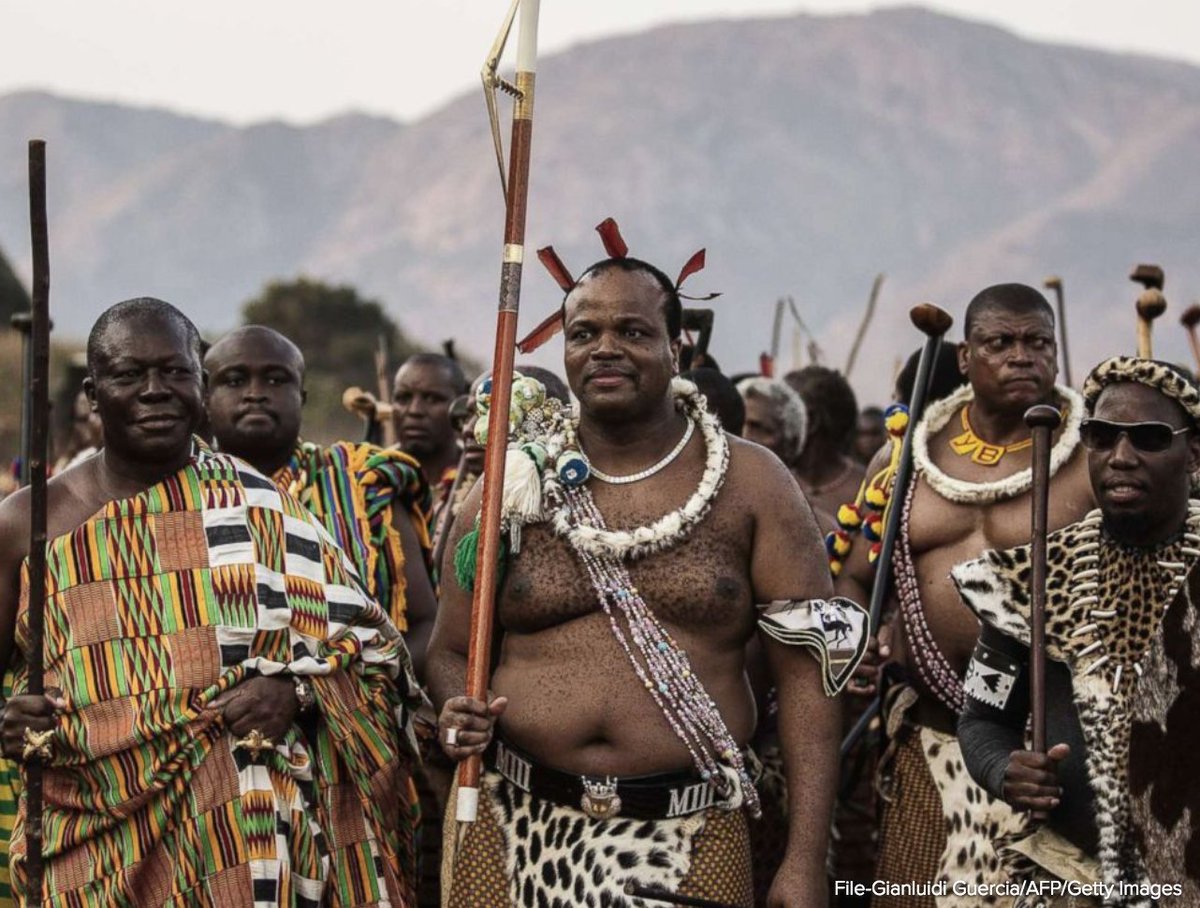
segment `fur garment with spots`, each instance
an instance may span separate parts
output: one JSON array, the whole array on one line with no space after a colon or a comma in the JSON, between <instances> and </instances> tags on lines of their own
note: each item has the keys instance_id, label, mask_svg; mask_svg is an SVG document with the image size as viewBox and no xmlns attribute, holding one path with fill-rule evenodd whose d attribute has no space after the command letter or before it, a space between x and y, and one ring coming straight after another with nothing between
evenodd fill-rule
<instances>
[{"instance_id":1,"label":"fur garment with spots","mask_svg":"<svg viewBox=\"0 0 1200 908\"><path fill-rule=\"evenodd\" d=\"M729 823L730 813L716 809L670 820L647 820L618 817L605 820L593 819L579 810L533 797L489 772L481 793L497 825L504 852L504 877L508 882L511 905L535 908L634 908L642 902L625 895L625 887L630 881L644 887L706 896L730 903L749 905L752 899L749 842L745 817L737 811L737 823ZM712 835L718 830L737 839L729 848L711 848ZM718 878L725 872L732 878L725 883Z\"/></svg>"},{"instance_id":2,"label":"fur garment with spots","mask_svg":"<svg viewBox=\"0 0 1200 908\"><path fill-rule=\"evenodd\" d=\"M1046 656L1070 666L1073 694L1086 744L1086 771L1094 795L1099 841L1098 857L1106 883L1146 883L1148 876L1133 827L1127 774L1131 721L1130 698L1146 671L1144 661L1155 637L1159 636L1164 612L1182 584L1183 576L1200 552L1200 503L1190 504L1187 528L1182 536L1149 550L1122 546L1104 536L1100 511L1047 536ZM1031 558L1029 545L1001 552L987 551L980 559L957 565L950 573L963 599L981 620L1028 646L1029 640ZM1150 906L1148 898L1110 902L1122 906Z\"/></svg>"},{"instance_id":3,"label":"fur garment with spots","mask_svg":"<svg viewBox=\"0 0 1200 908\"><path fill-rule=\"evenodd\" d=\"M1007 881L1007 875L992 845L994 840L1018 828L1021 821L1004 802L994 798L972 780L966 768L958 742L953 736L923 726L920 730L920 741L927 764L943 805L946 843L938 869L937 880L952 883L962 881L974 884L999 884ZM1006 896L955 895L951 885L947 894L936 898L937 908L977 908L1012 904Z\"/></svg>"}]
</instances>

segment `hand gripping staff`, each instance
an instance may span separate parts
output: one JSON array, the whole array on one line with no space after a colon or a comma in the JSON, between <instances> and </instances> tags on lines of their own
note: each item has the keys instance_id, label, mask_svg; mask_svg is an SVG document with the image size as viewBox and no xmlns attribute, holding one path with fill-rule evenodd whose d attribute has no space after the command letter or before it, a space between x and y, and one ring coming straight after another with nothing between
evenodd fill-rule
<instances>
[{"instance_id":1,"label":"hand gripping staff","mask_svg":"<svg viewBox=\"0 0 1200 908\"><path fill-rule=\"evenodd\" d=\"M1031 605L1030 684L1032 748L1035 753L1045 754L1047 749L1046 730L1045 655L1045 616L1047 569L1048 502L1050 475L1051 437L1062 421L1059 410L1050 405L1037 405L1026 411L1024 419L1032 435L1031 558L1030 600Z\"/></svg>"},{"instance_id":2,"label":"hand gripping staff","mask_svg":"<svg viewBox=\"0 0 1200 908\"><path fill-rule=\"evenodd\" d=\"M933 367L942 338L953 324L953 317L932 303L922 303L910 310L910 321L926 338L919 360L909 408L908 428L905 434L884 521L884 527L869 608L869 625L872 636L878 634L881 613L890 593L892 577L892 559L899 533L904 501L911 478L913 457L912 438L926 404ZM878 695L843 740L840 751L843 760L852 749L882 706Z\"/></svg>"},{"instance_id":3,"label":"hand gripping staff","mask_svg":"<svg viewBox=\"0 0 1200 908\"><path fill-rule=\"evenodd\" d=\"M493 413L508 414L510 406L526 220L537 46L537 32L540 0L514 0L482 71L482 76L503 185L506 208L503 255L492 375L491 406ZM488 432L483 479L483 489L467 670L467 696L486 701L492 640L507 432ZM476 754L459 765L456 819L464 823L476 820L481 758ZM506 181L495 94L497 88L515 97L508 175ZM510 83L497 76L497 67L519 6L520 12L515 83Z\"/></svg>"},{"instance_id":4,"label":"hand gripping staff","mask_svg":"<svg viewBox=\"0 0 1200 908\"><path fill-rule=\"evenodd\" d=\"M31 312L30 429L24 455L29 471L30 499L30 543L28 559L28 695L44 695L44 661L43 657L47 519L47 494L49 330L49 264L46 204L45 140L30 140L28 151L28 161L33 285ZM42 902L43 878L42 843L42 762L50 757L50 731L36 733L26 728L23 757L26 797L26 901L39 906Z\"/></svg>"}]
</instances>

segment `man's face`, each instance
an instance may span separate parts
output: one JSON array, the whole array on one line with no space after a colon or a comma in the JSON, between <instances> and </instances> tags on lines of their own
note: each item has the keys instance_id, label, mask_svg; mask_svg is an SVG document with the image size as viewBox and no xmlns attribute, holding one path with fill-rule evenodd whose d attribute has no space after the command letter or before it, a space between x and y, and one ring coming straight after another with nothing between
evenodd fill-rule
<instances>
[{"instance_id":1,"label":"man's face","mask_svg":"<svg viewBox=\"0 0 1200 908\"><path fill-rule=\"evenodd\" d=\"M989 309L982 312L972 325L969 337L958 348L959 366L973 388L977 399L997 410L1023 413L1026 408L1049 399L1057 372L1057 354L1053 323L1045 313L1012 314L1001 309Z\"/></svg>"},{"instance_id":2,"label":"man's face","mask_svg":"<svg viewBox=\"0 0 1200 908\"><path fill-rule=\"evenodd\" d=\"M884 416L873 411L859 414L856 425L856 433L854 443L854 457L867 464L884 444L887 438Z\"/></svg>"},{"instance_id":3,"label":"man's face","mask_svg":"<svg viewBox=\"0 0 1200 908\"><path fill-rule=\"evenodd\" d=\"M304 399L302 364L294 348L278 336L257 332L236 335L218 342L209 352L205 362L209 376L207 403L210 429L221 450L252 462L280 457L290 452L299 438Z\"/></svg>"},{"instance_id":4,"label":"man's face","mask_svg":"<svg viewBox=\"0 0 1200 908\"><path fill-rule=\"evenodd\" d=\"M466 411L460 434L460 443L463 451L465 472L472 475L481 475L484 467L485 449L475 438L475 429L479 418L476 403L476 394L479 387L486 378L490 376L490 372L485 372L472 383L466 398Z\"/></svg>"},{"instance_id":5,"label":"man's face","mask_svg":"<svg viewBox=\"0 0 1200 908\"><path fill-rule=\"evenodd\" d=\"M1123 541L1144 544L1147 536L1168 536L1176 532L1185 515L1191 474L1200 466L1200 437L1193 431L1175 435L1166 450L1155 452L1139 450L1127 433L1120 434L1109 450L1088 450L1088 468L1093 491L1111 531ZM1160 422L1176 430L1189 424L1179 404L1152 388L1133 382L1112 384L1103 390L1095 405L1092 418L1119 423Z\"/></svg>"},{"instance_id":6,"label":"man's face","mask_svg":"<svg viewBox=\"0 0 1200 908\"><path fill-rule=\"evenodd\" d=\"M669 392L670 381L677 370L680 341L667 338L663 291L649 274L642 272L627 272L613 268L588 278L576 287L565 301L564 324L565 343L564 366L569 386L580 403L581 413L601 418L630 418L655 410Z\"/></svg>"},{"instance_id":7,"label":"man's face","mask_svg":"<svg viewBox=\"0 0 1200 908\"><path fill-rule=\"evenodd\" d=\"M190 347L185 330L172 319L153 316L127 319L110 327L104 345L94 361L92 374L84 381L84 390L101 421L105 447L128 460L150 463L167 463L188 455L193 433L203 416L203 374L194 349Z\"/></svg>"},{"instance_id":8,"label":"man's face","mask_svg":"<svg viewBox=\"0 0 1200 908\"><path fill-rule=\"evenodd\" d=\"M742 438L757 443L770 450L786 463L790 460L792 452L785 450L783 427L776 409L771 402L756 394L744 397L745 415L742 430Z\"/></svg>"},{"instance_id":9,"label":"man's face","mask_svg":"<svg viewBox=\"0 0 1200 908\"><path fill-rule=\"evenodd\" d=\"M405 363L396 373L393 389L393 420L399 447L419 460L441 454L453 449L457 440L457 431L450 418L449 407L462 389L455 387L451 376L445 368L433 363Z\"/></svg>"}]
</instances>

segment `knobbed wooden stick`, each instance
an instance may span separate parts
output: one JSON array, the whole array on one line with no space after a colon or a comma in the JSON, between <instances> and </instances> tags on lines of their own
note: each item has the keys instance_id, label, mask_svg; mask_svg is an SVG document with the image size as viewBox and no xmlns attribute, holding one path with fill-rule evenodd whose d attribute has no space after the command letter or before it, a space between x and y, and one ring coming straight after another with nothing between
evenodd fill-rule
<instances>
[{"instance_id":1,"label":"knobbed wooden stick","mask_svg":"<svg viewBox=\"0 0 1200 908\"><path fill-rule=\"evenodd\" d=\"M910 319L915 327L927 337L921 352L909 407L909 418L887 508L869 609L869 628L872 635L878 634L880 616L891 591L892 575L891 564L900 530L903 506L912 472L913 436L926 404L931 377L941 339L954 323L950 315L932 303L922 303L910 310ZM843 740L839 754L844 760L882 706L878 695Z\"/></svg>"},{"instance_id":2,"label":"knobbed wooden stick","mask_svg":"<svg viewBox=\"0 0 1200 908\"><path fill-rule=\"evenodd\" d=\"M1200 305L1192 304L1182 314L1180 320L1186 331L1199 375L1200 373L1200 338L1197 334L1197 327L1200 323Z\"/></svg>"},{"instance_id":3,"label":"knobbed wooden stick","mask_svg":"<svg viewBox=\"0 0 1200 908\"><path fill-rule=\"evenodd\" d=\"M1138 357L1146 359L1153 359L1152 334L1152 322L1166 311L1166 301L1162 291L1156 288L1149 288L1140 294L1136 303L1136 309L1138 317Z\"/></svg>"},{"instance_id":4,"label":"knobbed wooden stick","mask_svg":"<svg viewBox=\"0 0 1200 908\"><path fill-rule=\"evenodd\" d=\"M28 559L28 652L26 656L28 675L27 694L39 696L44 694L44 614L47 526L47 495L49 331L49 279L48 224L46 210L45 141L31 139L28 150L29 191L33 280L32 304L30 397L31 411L28 449L24 452L29 468L30 500L30 543ZM27 746L28 755L23 764L26 790L26 902L35 905L42 904L43 880L42 844L43 840L42 766L49 747ZM27 729L26 738L31 745L30 734Z\"/></svg>"},{"instance_id":5,"label":"knobbed wooden stick","mask_svg":"<svg viewBox=\"0 0 1200 908\"><path fill-rule=\"evenodd\" d=\"M1036 405L1026 412L1025 421L1032 433L1031 548L1031 567L1030 598L1031 606L1030 691L1033 752L1046 753L1045 615L1047 569L1048 507L1052 435L1061 423L1061 411L1050 405Z\"/></svg>"},{"instance_id":6,"label":"knobbed wooden stick","mask_svg":"<svg viewBox=\"0 0 1200 908\"><path fill-rule=\"evenodd\" d=\"M513 117L508 180L505 186L506 216L490 407L492 418L486 446L479 537L473 595L467 673L467 696L484 702L487 698L501 537L502 497L523 258L528 194L537 46L537 32L540 0L520 0L520 21L515 82L516 98ZM476 820L481 757L475 754L459 764L456 818L463 823Z\"/></svg>"}]
</instances>

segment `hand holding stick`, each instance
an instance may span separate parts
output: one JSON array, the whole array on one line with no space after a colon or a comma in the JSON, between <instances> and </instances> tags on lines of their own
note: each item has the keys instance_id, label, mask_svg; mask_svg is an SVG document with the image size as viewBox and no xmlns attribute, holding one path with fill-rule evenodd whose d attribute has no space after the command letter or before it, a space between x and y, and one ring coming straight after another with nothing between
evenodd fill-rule
<instances>
[{"instance_id":1,"label":"hand holding stick","mask_svg":"<svg viewBox=\"0 0 1200 908\"><path fill-rule=\"evenodd\" d=\"M29 471L30 499L30 545L28 559L28 652L26 656L29 695L44 695L44 615L47 527L47 497L49 326L49 260L46 197L45 141L30 140L28 152L29 186L33 283L32 301L29 444L24 454ZM49 741L31 742L29 758L23 765L26 789L26 901L36 905L42 904L43 882L42 767L49 750Z\"/></svg>"},{"instance_id":2,"label":"hand holding stick","mask_svg":"<svg viewBox=\"0 0 1200 908\"><path fill-rule=\"evenodd\" d=\"M1046 754L1045 635L1045 610L1047 567L1048 502L1050 476L1049 467L1053 433L1061 423L1061 412L1053 406L1039 405L1031 408L1025 413L1025 422L1031 431L1032 447L1031 591L1030 698L1031 702L1033 751L1039 754Z\"/></svg>"},{"instance_id":3,"label":"hand holding stick","mask_svg":"<svg viewBox=\"0 0 1200 908\"><path fill-rule=\"evenodd\" d=\"M473 594L466 696L485 702L487 698L500 543L502 495L507 445L507 416L510 407L522 269L528 193L537 46L537 32L540 0L515 0L484 68L483 77L490 110L494 112L494 89L499 88L515 95L508 177L504 187L506 209L504 241L492 375L491 412L496 414L496 430L489 433L486 447L475 584ZM459 764L456 818L463 823L476 820L481 760L477 754ZM515 84L504 83L495 73L517 7L521 12ZM498 125L493 125L493 133L498 135Z\"/></svg>"}]
</instances>

